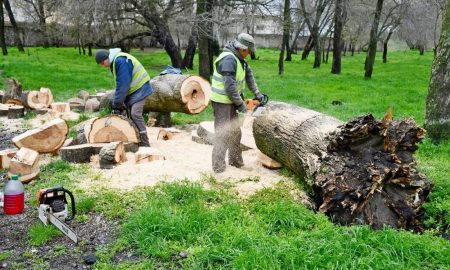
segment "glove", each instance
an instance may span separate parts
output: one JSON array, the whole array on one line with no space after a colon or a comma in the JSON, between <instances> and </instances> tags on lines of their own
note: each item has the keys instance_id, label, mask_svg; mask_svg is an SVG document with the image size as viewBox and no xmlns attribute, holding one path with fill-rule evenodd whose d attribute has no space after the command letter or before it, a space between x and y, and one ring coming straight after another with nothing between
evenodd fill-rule
<instances>
[{"instance_id":1,"label":"glove","mask_svg":"<svg viewBox=\"0 0 450 270\"><path fill-rule=\"evenodd\" d=\"M115 108L114 110L113 108L111 114L116 115L121 115L122 114L122 110L120 109Z\"/></svg>"},{"instance_id":2,"label":"glove","mask_svg":"<svg viewBox=\"0 0 450 270\"><path fill-rule=\"evenodd\" d=\"M256 99L260 102L262 102L263 98L264 100L264 95L262 93L258 92L255 96L256 96Z\"/></svg>"},{"instance_id":3,"label":"glove","mask_svg":"<svg viewBox=\"0 0 450 270\"><path fill-rule=\"evenodd\" d=\"M246 113L247 111L246 105L244 101L243 103L240 103L242 104L238 106L237 109L239 113Z\"/></svg>"}]
</instances>

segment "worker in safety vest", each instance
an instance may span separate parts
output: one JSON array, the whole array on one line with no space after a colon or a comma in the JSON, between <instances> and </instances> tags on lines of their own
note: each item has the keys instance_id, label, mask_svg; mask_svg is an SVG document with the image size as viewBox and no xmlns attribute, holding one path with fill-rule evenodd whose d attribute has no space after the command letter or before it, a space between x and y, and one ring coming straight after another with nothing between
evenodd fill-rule
<instances>
[{"instance_id":1,"label":"worker in safety vest","mask_svg":"<svg viewBox=\"0 0 450 270\"><path fill-rule=\"evenodd\" d=\"M220 173L226 170L225 156L228 149L228 161L229 165L239 168L245 169L240 146L241 134L237 111L241 113L246 113L247 109L243 97L243 91L246 83L249 88L258 100L262 101L264 97L256 85L252 71L245 59L249 54L255 50L255 43L253 37L245 33L240 33L236 39L227 43L219 56L214 63L214 71L212 79L212 94L211 98L214 115L214 120L215 136L212 157L212 162L213 172Z\"/></svg>"},{"instance_id":2,"label":"worker in safety vest","mask_svg":"<svg viewBox=\"0 0 450 270\"><path fill-rule=\"evenodd\" d=\"M112 103L112 114L122 114L124 110L128 110L131 118L138 128L140 137L140 146L150 146L145 123L143 116L143 108L146 98L153 93L153 92L150 82L150 77L141 63L133 56L129 54L121 52L119 48L107 50L98 50L95 55L96 62L103 67L110 68L116 82L116 89Z\"/></svg>"}]
</instances>

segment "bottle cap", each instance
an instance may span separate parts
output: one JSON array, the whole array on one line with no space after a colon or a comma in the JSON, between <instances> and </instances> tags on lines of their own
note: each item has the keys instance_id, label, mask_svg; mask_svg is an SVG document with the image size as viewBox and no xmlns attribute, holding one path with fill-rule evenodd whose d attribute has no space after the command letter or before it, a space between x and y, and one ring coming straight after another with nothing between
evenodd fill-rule
<instances>
[{"instance_id":1,"label":"bottle cap","mask_svg":"<svg viewBox=\"0 0 450 270\"><path fill-rule=\"evenodd\" d=\"M18 180L19 179L18 175L12 175L11 178L11 180Z\"/></svg>"}]
</instances>

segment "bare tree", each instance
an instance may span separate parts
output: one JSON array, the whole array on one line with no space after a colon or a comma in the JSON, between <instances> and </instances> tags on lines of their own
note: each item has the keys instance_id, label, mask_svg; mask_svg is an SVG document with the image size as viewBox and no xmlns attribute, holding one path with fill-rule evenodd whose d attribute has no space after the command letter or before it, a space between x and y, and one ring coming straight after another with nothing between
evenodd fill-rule
<instances>
[{"instance_id":1,"label":"bare tree","mask_svg":"<svg viewBox=\"0 0 450 270\"><path fill-rule=\"evenodd\" d=\"M197 0L197 15L202 23L198 25L199 39L198 37L199 59L199 75L208 80L209 80L213 71L213 52L212 54L213 30L212 18L213 0Z\"/></svg>"},{"instance_id":2,"label":"bare tree","mask_svg":"<svg viewBox=\"0 0 450 270\"><path fill-rule=\"evenodd\" d=\"M14 16L9 0L3 0L4 5L6 10L8 14L9 20L13 29L15 38L15 44L20 52L24 52L24 50L22 42L20 37L20 33Z\"/></svg>"},{"instance_id":3,"label":"bare tree","mask_svg":"<svg viewBox=\"0 0 450 270\"><path fill-rule=\"evenodd\" d=\"M281 47L278 65L279 70L277 74L282 75L284 72L284 58L285 50L289 51L289 38L291 21L290 6L290 0L284 0L284 11L283 16L284 14L283 25L283 34Z\"/></svg>"},{"instance_id":4,"label":"bare tree","mask_svg":"<svg viewBox=\"0 0 450 270\"><path fill-rule=\"evenodd\" d=\"M3 0L0 0L0 45L2 49L2 53L3 55L7 55L8 53L6 44L5 33L5 24L4 19L3 4Z\"/></svg>"},{"instance_id":5,"label":"bare tree","mask_svg":"<svg viewBox=\"0 0 450 270\"><path fill-rule=\"evenodd\" d=\"M377 0L377 3L373 22L372 23L372 27L370 33L370 37L369 46L365 62L365 77L367 78L371 78L375 59L377 46L378 28L382 9L384 0Z\"/></svg>"},{"instance_id":6,"label":"bare tree","mask_svg":"<svg viewBox=\"0 0 450 270\"><path fill-rule=\"evenodd\" d=\"M336 0L335 6L334 19L333 54L333 61L332 66L331 73L336 74L341 74L341 63L342 41L342 32L345 20L346 20L346 5L345 0Z\"/></svg>"},{"instance_id":7,"label":"bare tree","mask_svg":"<svg viewBox=\"0 0 450 270\"><path fill-rule=\"evenodd\" d=\"M447 2L444 11L443 22L440 41L437 47L436 54L433 64L428 94L426 104L426 108L425 127L433 141L438 142L442 140L450 139L450 77L447 75L450 68L450 2Z\"/></svg>"}]
</instances>

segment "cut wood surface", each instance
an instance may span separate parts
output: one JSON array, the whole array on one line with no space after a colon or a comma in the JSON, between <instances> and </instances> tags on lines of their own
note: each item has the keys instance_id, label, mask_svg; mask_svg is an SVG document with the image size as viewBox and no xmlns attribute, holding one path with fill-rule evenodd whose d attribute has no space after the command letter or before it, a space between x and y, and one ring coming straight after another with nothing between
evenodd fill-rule
<instances>
[{"instance_id":1,"label":"cut wood surface","mask_svg":"<svg viewBox=\"0 0 450 270\"><path fill-rule=\"evenodd\" d=\"M9 107L7 115L8 119L16 119L24 117L24 107L19 105L14 105Z\"/></svg>"},{"instance_id":2,"label":"cut wood surface","mask_svg":"<svg viewBox=\"0 0 450 270\"><path fill-rule=\"evenodd\" d=\"M171 140L178 135L182 134L181 133L181 131L177 129L173 128L161 128L158 133L157 140Z\"/></svg>"},{"instance_id":3,"label":"cut wood surface","mask_svg":"<svg viewBox=\"0 0 450 270\"><path fill-rule=\"evenodd\" d=\"M127 160L124 147L123 142L112 142L102 147L99 154L100 162L99 160L100 166L100 168L105 169L109 169L113 168L116 164L124 162Z\"/></svg>"},{"instance_id":4,"label":"cut wood surface","mask_svg":"<svg viewBox=\"0 0 450 270\"><path fill-rule=\"evenodd\" d=\"M53 95L50 89L42 87L39 91L33 91L23 92L21 96L21 100L23 105L28 108L33 109L41 109L48 108L53 101Z\"/></svg>"},{"instance_id":5,"label":"cut wood surface","mask_svg":"<svg viewBox=\"0 0 450 270\"><path fill-rule=\"evenodd\" d=\"M162 152L157 149L153 147L140 147L138 151L135 154L135 163L138 164L145 163L157 160L165 160L165 156L162 153Z\"/></svg>"},{"instance_id":6,"label":"cut wood surface","mask_svg":"<svg viewBox=\"0 0 450 270\"><path fill-rule=\"evenodd\" d=\"M21 100L22 99L9 98L5 98L4 104L15 105L17 105L22 106L23 104Z\"/></svg>"},{"instance_id":7,"label":"cut wood surface","mask_svg":"<svg viewBox=\"0 0 450 270\"><path fill-rule=\"evenodd\" d=\"M94 99L88 99L85 104L85 111L90 113L99 111L99 107L100 103L97 99L93 98Z\"/></svg>"},{"instance_id":8,"label":"cut wood surface","mask_svg":"<svg viewBox=\"0 0 450 270\"><path fill-rule=\"evenodd\" d=\"M345 124L335 118L307 109L282 103L270 103L266 105L267 113L254 120L253 128L256 144L263 153L287 167L302 177L312 179L317 208L337 222L343 224L368 224L375 228L381 228L386 225L397 228L410 228L420 230L418 219L421 215L422 206L431 188L431 183L417 170L413 154L417 148L416 144L423 138L424 131L411 120L387 122L379 122L370 115L357 118Z\"/></svg>"},{"instance_id":9,"label":"cut wood surface","mask_svg":"<svg viewBox=\"0 0 450 270\"><path fill-rule=\"evenodd\" d=\"M87 136L89 143L97 143L121 141L124 142L132 142L139 143L140 139L138 130L130 119L121 116L115 115L109 115L94 120L91 125L89 133Z\"/></svg>"},{"instance_id":10,"label":"cut wood surface","mask_svg":"<svg viewBox=\"0 0 450 270\"><path fill-rule=\"evenodd\" d=\"M20 135L13 138L12 141L16 147L20 148L25 147L36 151L40 153L49 153L56 152L64 143L66 139L68 131L68 126L66 122L62 119L56 118L43 125L44 126L34 129L30 130Z\"/></svg>"},{"instance_id":11,"label":"cut wood surface","mask_svg":"<svg viewBox=\"0 0 450 270\"><path fill-rule=\"evenodd\" d=\"M91 157L100 153L101 149L109 143L97 143L95 144L85 144L75 145L59 148L59 154L62 160L73 163L87 163L91 161ZM135 143L124 143L124 152L134 152L138 151L139 146Z\"/></svg>"},{"instance_id":12,"label":"cut wood surface","mask_svg":"<svg viewBox=\"0 0 450 270\"><path fill-rule=\"evenodd\" d=\"M56 112L63 113L70 112L70 104L67 102L54 102L50 104L50 108L53 110L58 111Z\"/></svg>"},{"instance_id":13,"label":"cut wood surface","mask_svg":"<svg viewBox=\"0 0 450 270\"><path fill-rule=\"evenodd\" d=\"M39 172L39 153L31 149L25 148L27 147L22 147L10 161L9 174L11 175L15 174L19 175L19 180L23 182L28 182L35 178Z\"/></svg>"},{"instance_id":14,"label":"cut wood surface","mask_svg":"<svg viewBox=\"0 0 450 270\"><path fill-rule=\"evenodd\" d=\"M208 81L199 76L189 75L168 74L166 75L154 77L150 82L154 91L154 93L147 98L144 107L144 112L180 112L188 114L197 114L203 111L208 106L211 94L211 87ZM102 108L110 105L115 92L113 90L105 95L104 99L100 106Z\"/></svg>"},{"instance_id":15,"label":"cut wood surface","mask_svg":"<svg viewBox=\"0 0 450 270\"><path fill-rule=\"evenodd\" d=\"M258 155L258 161L266 168L273 170L279 169L283 167L283 165L275 160L269 157L261 152L259 152Z\"/></svg>"},{"instance_id":16,"label":"cut wood surface","mask_svg":"<svg viewBox=\"0 0 450 270\"><path fill-rule=\"evenodd\" d=\"M8 169L10 164L11 159L15 156L18 151L18 149L6 149L0 151L0 169Z\"/></svg>"}]
</instances>

